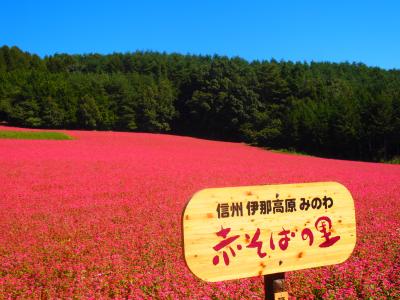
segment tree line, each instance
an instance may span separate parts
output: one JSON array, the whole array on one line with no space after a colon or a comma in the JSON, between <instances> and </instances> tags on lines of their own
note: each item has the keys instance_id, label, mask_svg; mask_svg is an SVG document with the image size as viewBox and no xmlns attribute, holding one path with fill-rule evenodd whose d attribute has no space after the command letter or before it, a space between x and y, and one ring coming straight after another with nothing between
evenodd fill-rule
<instances>
[{"instance_id":1,"label":"tree line","mask_svg":"<svg viewBox=\"0 0 400 300\"><path fill-rule=\"evenodd\" d=\"M216 139L244 142L265 147L291 149L312 154L341 158L376 161L400 155L400 70L387 70L354 63L301 62L279 61L247 61L238 57L187 55L152 52L116 53L108 55L93 54L77 55L57 54L43 58L23 51L16 47L2 46L0 50L0 120L12 125L36 128L53 128L164 132Z\"/></svg>"}]
</instances>

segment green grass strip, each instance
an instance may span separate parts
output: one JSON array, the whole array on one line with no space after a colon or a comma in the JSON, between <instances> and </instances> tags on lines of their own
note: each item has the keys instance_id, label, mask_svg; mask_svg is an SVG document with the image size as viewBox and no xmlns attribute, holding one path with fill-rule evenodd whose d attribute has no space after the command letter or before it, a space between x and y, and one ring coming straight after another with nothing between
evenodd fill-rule
<instances>
[{"instance_id":1,"label":"green grass strip","mask_svg":"<svg viewBox=\"0 0 400 300\"><path fill-rule=\"evenodd\" d=\"M0 130L0 139L18 139L39 140L72 140L73 138L63 133L57 132L43 132L37 131L39 132L27 131L8 131Z\"/></svg>"}]
</instances>

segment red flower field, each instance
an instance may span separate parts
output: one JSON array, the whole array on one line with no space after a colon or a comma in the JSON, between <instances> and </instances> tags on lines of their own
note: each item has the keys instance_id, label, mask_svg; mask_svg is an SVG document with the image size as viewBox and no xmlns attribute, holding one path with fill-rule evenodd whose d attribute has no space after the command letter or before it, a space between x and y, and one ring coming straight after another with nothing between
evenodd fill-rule
<instances>
[{"instance_id":1,"label":"red flower field","mask_svg":"<svg viewBox=\"0 0 400 300\"><path fill-rule=\"evenodd\" d=\"M259 299L263 297L263 278L255 278L217 283L205 283L195 278L186 267L182 252L181 215L186 203L195 192L203 188L231 186L322 181L339 181L350 190L355 200L357 227L357 245L349 260L339 265L287 273L290 294L298 298L363 299L400 299L400 166L316 158L312 157L275 153L242 144L202 140L193 138L154 134L102 132L64 131L76 139L59 141L0 139L0 298L103 298L220 299Z\"/></svg>"}]
</instances>

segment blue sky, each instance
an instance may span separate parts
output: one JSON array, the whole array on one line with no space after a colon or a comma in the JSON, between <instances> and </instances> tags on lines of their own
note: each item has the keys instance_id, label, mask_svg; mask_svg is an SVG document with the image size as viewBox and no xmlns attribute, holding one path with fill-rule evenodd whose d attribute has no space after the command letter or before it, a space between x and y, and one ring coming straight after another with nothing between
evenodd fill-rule
<instances>
[{"instance_id":1,"label":"blue sky","mask_svg":"<svg viewBox=\"0 0 400 300\"><path fill-rule=\"evenodd\" d=\"M150 50L197 54L216 54L242 57L249 60L260 59L270 59L300 61L362 62L368 65L400 69L400 1L270 1L203 0L199 1L83 1L15 1L7 0L2 2L0 16L0 45L15 45L26 51L36 53L42 56L57 53L105 53Z\"/></svg>"}]
</instances>

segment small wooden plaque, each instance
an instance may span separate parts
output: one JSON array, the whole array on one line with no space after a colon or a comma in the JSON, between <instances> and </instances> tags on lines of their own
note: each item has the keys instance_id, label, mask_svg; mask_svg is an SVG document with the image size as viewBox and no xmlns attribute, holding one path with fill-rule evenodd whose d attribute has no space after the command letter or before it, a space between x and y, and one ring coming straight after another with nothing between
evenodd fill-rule
<instances>
[{"instance_id":1,"label":"small wooden plaque","mask_svg":"<svg viewBox=\"0 0 400 300\"><path fill-rule=\"evenodd\" d=\"M274 299L277 300L286 300L290 299L287 297L289 297L288 292L277 292L279 293L274 293Z\"/></svg>"},{"instance_id":2,"label":"small wooden plaque","mask_svg":"<svg viewBox=\"0 0 400 300\"><path fill-rule=\"evenodd\" d=\"M288 292L281 292L279 293L275 293L274 296L275 300L287 300L289 299L289 295Z\"/></svg>"}]
</instances>

